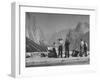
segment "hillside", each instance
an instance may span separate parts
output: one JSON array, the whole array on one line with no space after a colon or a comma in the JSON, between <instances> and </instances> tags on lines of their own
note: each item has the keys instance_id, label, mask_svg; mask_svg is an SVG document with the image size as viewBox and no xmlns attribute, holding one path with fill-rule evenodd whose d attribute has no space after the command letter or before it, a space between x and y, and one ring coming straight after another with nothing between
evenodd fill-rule
<instances>
[{"instance_id":1,"label":"hillside","mask_svg":"<svg viewBox=\"0 0 100 80\"><path fill-rule=\"evenodd\" d=\"M87 42L88 46L89 44L89 25L86 24L88 23L78 23L75 29L69 31L69 33L67 35L68 39L69 37L70 45L70 50L77 49L75 48L79 49L80 47L80 43L81 41L80 40L82 39ZM89 49L89 48L88 47L88 49Z\"/></svg>"},{"instance_id":2,"label":"hillside","mask_svg":"<svg viewBox=\"0 0 100 80\"><path fill-rule=\"evenodd\" d=\"M43 45L39 45L30 39L26 37L26 52L46 52L47 51L47 47Z\"/></svg>"},{"instance_id":3,"label":"hillside","mask_svg":"<svg viewBox=\"0 0 100 80\"><path fill-rule=\"evenodd\" d=\"M89 29L89 24L87 23L83 23L79 22L75 28L71 29L67 30L69 29L65 29L58 32L55 32L52 36L49 42L52 44L52 43L57 41L57 39L62 38L65 42L66 37L69 39L70 43L70 50L72 50L78 48L79 50L80 43L80 39L81 39L85 40L88 44L89 46L89 32L90 34Z\"/></svg>"}]
</instances>

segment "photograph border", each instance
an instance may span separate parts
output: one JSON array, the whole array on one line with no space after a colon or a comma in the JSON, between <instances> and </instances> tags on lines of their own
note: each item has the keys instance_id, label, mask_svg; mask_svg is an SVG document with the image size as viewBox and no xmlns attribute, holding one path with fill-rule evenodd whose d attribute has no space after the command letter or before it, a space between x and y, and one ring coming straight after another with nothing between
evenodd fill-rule
<instances>
[{"instance_id":1,"label":"photograph border","mask_svg":"<svg viewBox=\"0 0 100 80\"><path fill-rule=\"evenodd\" d=\"M12 45L11 54L11 72L12 76L16 77L27 76L38 75L45 74L43 75L54 73L54 69L55 70L61 74L59 71L60 70L63 74L63 72L66 73L71 72L70 71L70 69L73 73L73 71L77 72L78 71L95 71L96 67L95 61L96 62L95 58L96 58L95 54L91 54L91 53L95 53L94 52L92 49L94 49L95 41L95 39L93 39L95 35L95 27L91 27L92 26L97 26L95 25L96 21L95 23L96 19L95 21L96 14L95 16L96 9L94 8L84 8L80 7L76 8L71 6L67 7L59 7L37 6L33 6L33 4L19 3L14 2L13 4L12 2L11 17L11 33L12 31L11 36L12 43L11 47ZM36 8L36 9L33 10L35 10L38 8L40 9L41 7L41 10L39 11L37 11L43 13L42 9L44 9L48 10L45 12L44 10L45 14L47 12L49 12L49 10L53 10L55 9L56 11L54 13L62 14L61 13L57 11L60 11L58 10L63 11L64 15L65 14L68 14L65 12L64 11L66 10L70 10L68 11L72 10L72 12L78 10L80 15L80 13L80 12L85 11L91 16L89 17L93 16L91 17L93 18L90 18L90 45L91 45L90 48L91 52L90 50L90 65L79 65L75 66L77 65L69 66L67 67L68 66L63 66L63 65L59 67L54 66L52 67L41 67L35 68L37 67L32 68L28 68L26 71L25 64L22 62L25 62L25 58L21 58L24 57L23 54L23 50L25 50L25 45L24 45L20 42L25 40L25 39L23 35L25 35L25 32L22 31L23 28L25 31L25 15L23 17L23 14L25 14L25 9L26 10L31 12L33 9L32 8L35 8ZM66 67L67 69L68 67L67 72L64 71L66 71ZM83 14L81 13L83 16L84 14L83 12ZM22 27L24 24L24 28ZM87 12L90 11L90 13ZM37 74L32 74L35 73ZM28 10L27 8L28 6ZM73 14L75 14L74 12ZM30 8L32 9L29 9Z\"/></svg>"}]
</instances>

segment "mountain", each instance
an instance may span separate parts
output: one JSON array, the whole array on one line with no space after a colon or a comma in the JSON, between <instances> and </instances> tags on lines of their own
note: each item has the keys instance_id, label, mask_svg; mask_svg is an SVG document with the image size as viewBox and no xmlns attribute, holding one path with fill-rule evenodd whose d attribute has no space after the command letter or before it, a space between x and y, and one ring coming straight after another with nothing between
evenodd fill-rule
<instances>
[{"instance_id":1,"label":"mountain","mask_svg":"<svg viewBox=\"0 0 100 80\"><path fill-rule=\"evenodd\" d=\"M79 22L74 30L74 31L78 32L85 33L89 31L89 24L85 22L86 23L83 23Z\"/></svg>"},{"instance_id":2,"label":"mountain","mask_svg":"<svg viewBox=\"0 0 100 80\"><path fill-rule=\"evenodd\" d=\"M35 43L40 44L40 41L45 41L45 40L44 34L41 29L37 24L37 20L35 16L30 13L27 13L26 18L27 18L26 21L26 32L25 30L26 34L25 32L26 37L34 41Z\"/></svg>"},{"instance_id":3,"label":"mountain","mask_svg":"<svg viewBox=\"0 0 100 80\"><path fill-rule=\"evenodd\" d=\"M52 43L57 41L57 39L61 38L65 41L66 38L68 38L70 42L70 50L77 49L75 48L79 49L80 47L80 40L82 39L87 42L88 46L89 44L89 32L90 34L89 29L89 24L85 22L86 23L82 23L80 21L74 29L68 29L70 30L66 29L62 30L58 32L55 32L52 36L49 42L52 44ZM89 49L88 48L88 50L89 50Z\"/></svg>"},{"instance_id":4,"label":"mountain","mask_svg":"<svg viewBox=\"0 0 100 80\"><path fill-rule=\"evenodd\" d=\"M40 52L43 51L41 52L47 51L47 47L44 42L45 40L44 34L43 33L40 27L37 25L37 21L35 16L30 13L27 13L26 18L27 18L26 21L26 32L25 30L26 34L25 33L26 37L26 52Z\"/></svg>"},{"instance_id":5,"label":"mountain","mask_svg":"<svg viewBox=\"0 0 100 80\"><path fill-rule=\"evenodd\" d=\"M89 44L89 32L90 34L89 29L89 24L87 23L81 23L79 22L76 27L75 29L69 31L68 35L67 33L67 38L69 39L70 43L70 50L76 49L76 47L79 51L80 45L81 40L80 42L81 39L87 42L88 46ZM89 48L88 49L89 51Z\"/></svg>"}]
</instances>

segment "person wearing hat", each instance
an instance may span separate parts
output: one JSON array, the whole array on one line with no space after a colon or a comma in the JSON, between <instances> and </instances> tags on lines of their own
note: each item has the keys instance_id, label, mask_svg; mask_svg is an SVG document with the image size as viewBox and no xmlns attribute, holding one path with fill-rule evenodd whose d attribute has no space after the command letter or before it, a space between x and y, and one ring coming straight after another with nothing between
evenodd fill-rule
<instances>
[{"instance_id":1,"label":"person wearing hat","mask_svg":"<svg viewBox=\"0 0 100 80\"><path fill-rule=\"evenodd\" d=\"M59 41L58 53L58 57L62 56L61 57L62 59L63 51L63 39L58 39Z\"/></svg>"}]
</instances>

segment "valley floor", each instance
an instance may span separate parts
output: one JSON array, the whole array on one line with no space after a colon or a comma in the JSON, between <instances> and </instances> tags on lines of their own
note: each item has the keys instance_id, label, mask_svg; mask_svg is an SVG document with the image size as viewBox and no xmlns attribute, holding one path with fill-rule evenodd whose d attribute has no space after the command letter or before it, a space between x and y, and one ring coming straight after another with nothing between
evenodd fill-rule
<instances>
[{"instance_id":1,"label":"valley floor","mask_svg":"<svg viewBox=\"0 0 100 80\"><path fill-rule=\"evenodd\" d=\"M76 65L85 64L89 64L90 63L90 59L89 55L86 57L76 57L62 58L54 58L42 57L38 56L26 58L26 67L33 67L46 66L50 66L63 65Z\"/></svg>"}]
</instances>

